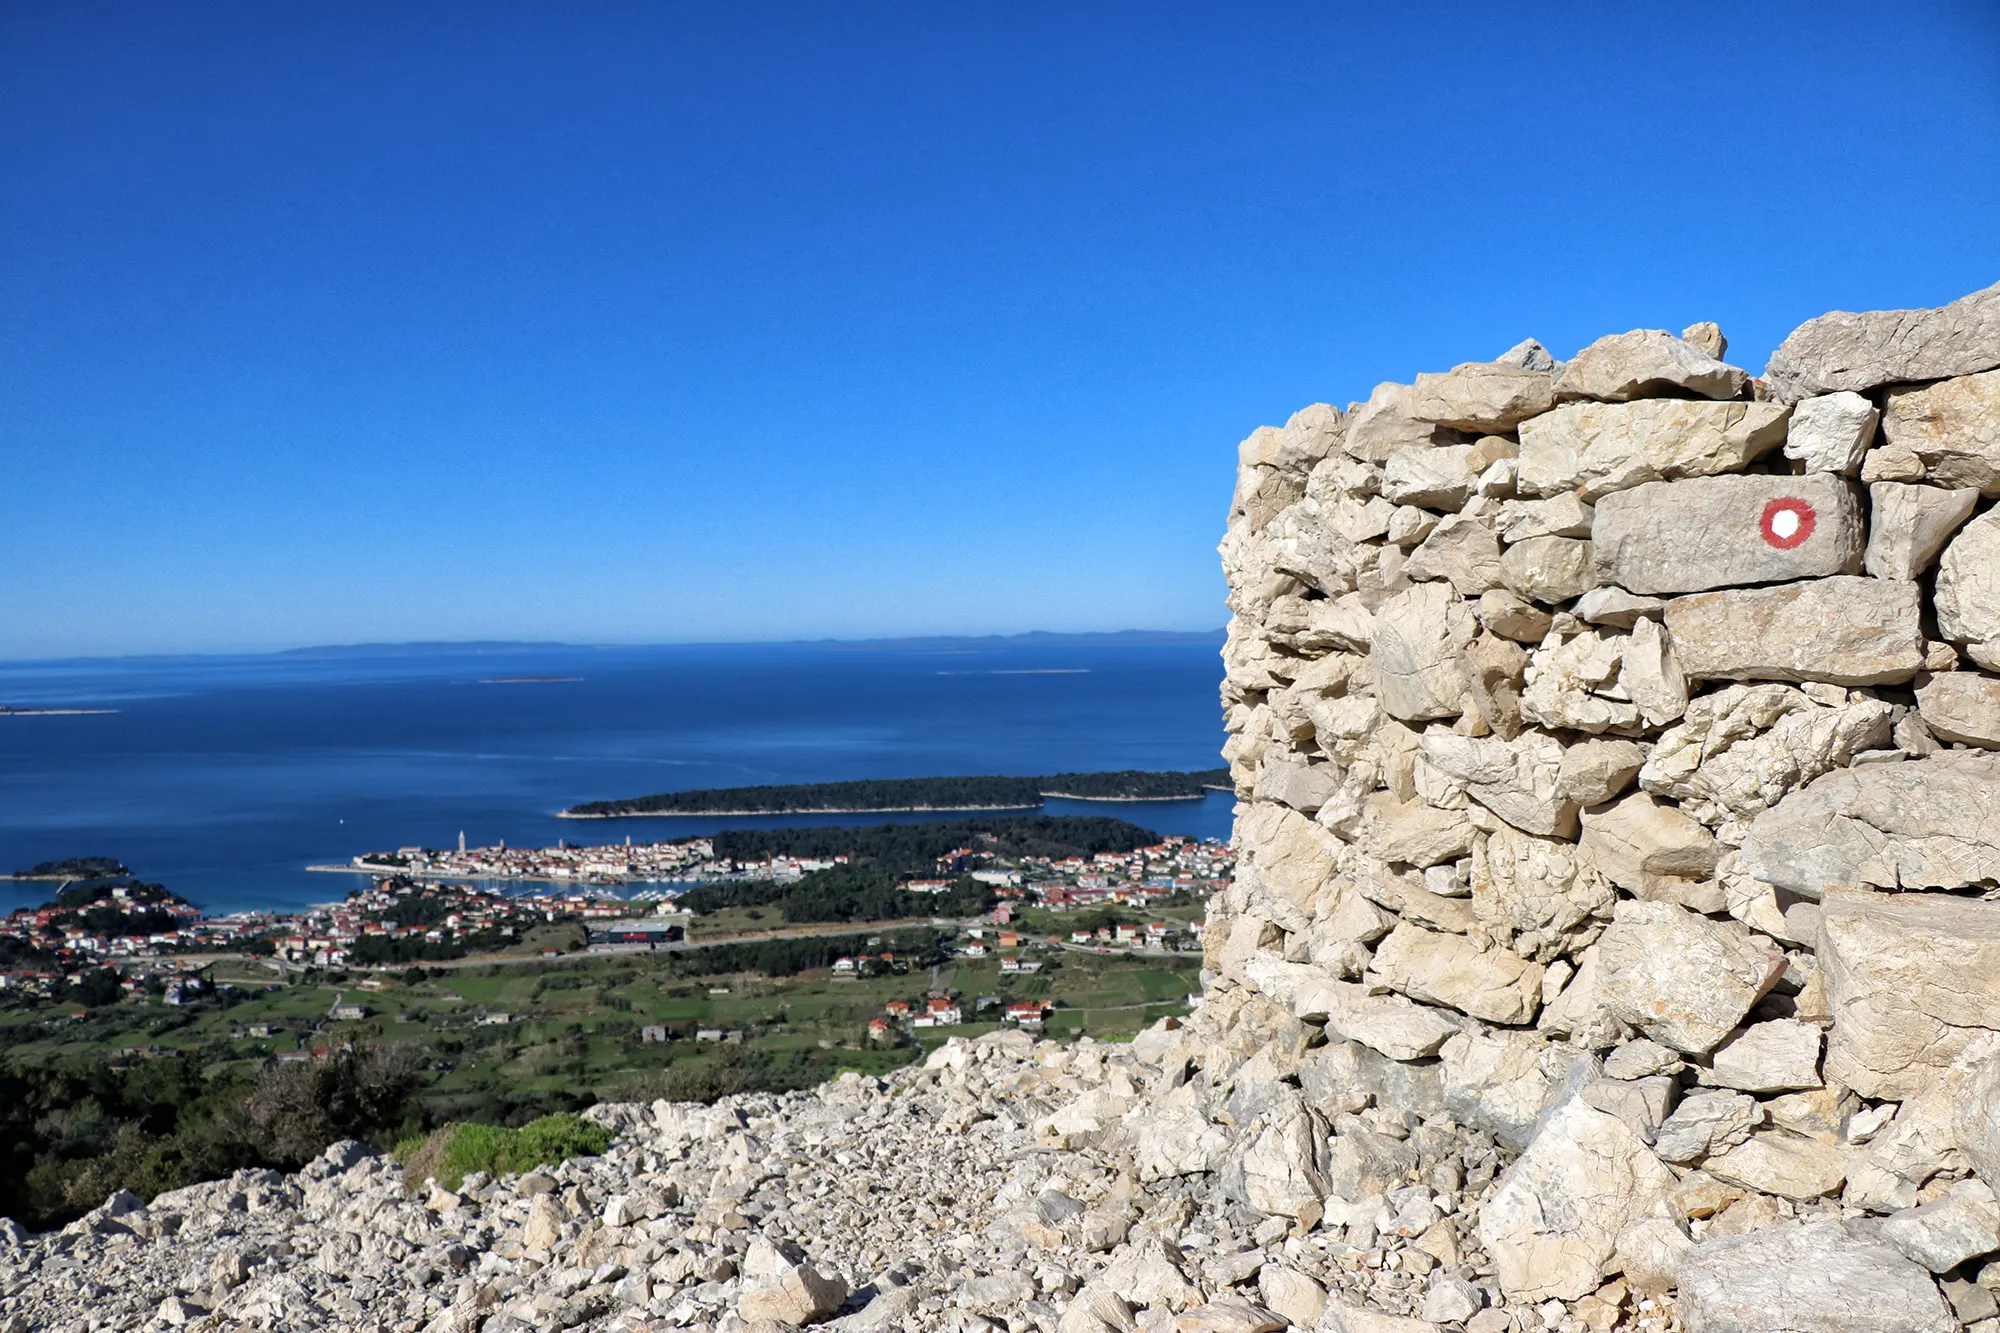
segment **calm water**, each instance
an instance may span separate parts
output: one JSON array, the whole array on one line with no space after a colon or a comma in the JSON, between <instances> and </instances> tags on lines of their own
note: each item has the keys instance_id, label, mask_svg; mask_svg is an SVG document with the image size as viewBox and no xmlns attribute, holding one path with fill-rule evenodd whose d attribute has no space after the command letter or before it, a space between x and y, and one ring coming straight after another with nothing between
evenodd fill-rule
<instances>
[{"instance_id":1,"label":"calm water","mask_svg":"<svg viewBox=\"0 0 2000 1333\"><path fill-rule=\"evenodd\" d=\"M504 841L511 845L663 839L723 828L879 821L885 817L562 821L554 813L578 801L688 788L926 775L1216 767L1222 736L1216 693L1221 668L1214 646L1015 646L942 648L760 645L588 649L565 647L418 655L270 656L0 664L0 705L115 708L103 716L0 717L0 872L67 855L112 855L213 911L293 906L340 897L352 882L303 868L378 848ZM1227 837L1232 801L1218 793L1205 801L1128 804L1050 802L1051 813L1113 813L1160 831ZM0 911L45 898L48 885L0 884ZM540 683L487 683L526 676L578 678Z\"/></svg>"}]
</instances>

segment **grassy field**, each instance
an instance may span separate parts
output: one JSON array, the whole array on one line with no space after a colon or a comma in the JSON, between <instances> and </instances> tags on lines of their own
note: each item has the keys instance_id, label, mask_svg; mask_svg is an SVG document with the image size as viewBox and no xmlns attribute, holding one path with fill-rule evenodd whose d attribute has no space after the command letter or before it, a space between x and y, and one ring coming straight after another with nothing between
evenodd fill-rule
<instances>
[{"instance_id":1,"label":"grassy field","mask_svg":"<svg viewBox=\"0 0 2000 1333\"><path fill-rule=\"evenodd\" d=\"M881 1073L956 1035L972 1035L998 1027L999 1004L979 1011L977 999L1045 999L1054 1006L1046 1032L1055 1037L1127 1038L1162 1015L1185 1013L1187 992L1198 989L1196 957L1044 950L1038 975L1001 975L997 959L956 959L937 968L864 979L837 978L823 970L778 979L745 975L688 978L672 973L668 955L596 955L415 973L292 973L283 981L267 966L246 961L218 969L217 977L242 987L238 1002L174 1009L152 999L129 999L70 1020L67 1005L0 1010L0 1038L15 1061L115 1056L127 1048L152 1046L202 1060L211 1071L260 1067L275 1051L358 1042L406 1043L427 1049L432 1066L424 1096L438 1118L512 1116L589 1099L649 1098L670 1092L669 1078L756 1052L795 1084L813 1082L847 1069ZM918 1002L933 986L958 993L968 1024L920 1030L890 1048L868 1042L867 1025L892 998ZM697 1027L742 1031L742 1046L734 1049L692 1039ZM334 1021L329 1011L342 1000L367 1007L361 1020ZM649 1025L665 1025L678 1039L648 1044L641 1033ZM273 1028L268 1038L248 1035L263 1023Z\"/></svg>"}]
</instances>

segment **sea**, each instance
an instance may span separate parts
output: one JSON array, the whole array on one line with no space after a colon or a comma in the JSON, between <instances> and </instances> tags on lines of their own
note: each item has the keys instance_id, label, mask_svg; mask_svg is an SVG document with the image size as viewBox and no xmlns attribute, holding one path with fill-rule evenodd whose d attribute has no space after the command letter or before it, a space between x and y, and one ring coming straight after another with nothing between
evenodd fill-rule
<instances>
[{"instance_id":1,"label":"sea","mask_svg":"<svg viewBox=\"0 0 2000 1333\"><path fill-rule=\"evenodd\" d=\"M54 715L0 714L0 873L70 856L111 856L212 913L293 909L341 898L361 881L306 868L398 846L527 845L657 841L730 829L965 817L946 814L560 819L557 812L578 802L692 788L962 774L1036 775L1067 771L1199 769L1220 766L1217 642L962 641L617 647L546 645L380 647L271 654L0 663L0 704L16 709L108 710ZM1202 800L1118 803L1049 800L1048 814L1112 814L1160 832L1227 838L1234 801L1219 791ZM0 880L0 912L46 900L50 884Z\"/></svg>"}]
</instances>

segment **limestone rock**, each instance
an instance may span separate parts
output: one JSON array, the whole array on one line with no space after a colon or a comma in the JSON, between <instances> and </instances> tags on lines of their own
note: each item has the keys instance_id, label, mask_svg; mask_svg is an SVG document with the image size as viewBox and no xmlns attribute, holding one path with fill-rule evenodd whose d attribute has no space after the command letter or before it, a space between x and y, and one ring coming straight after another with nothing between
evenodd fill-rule
<instances>
[{"instance_id":1,"label":"limestone rock","mask_svg":"<svg viewBox=\"0 0 2000 1333\"><path fill-rule=\"evenodd\" d=\"M1648 726L1661 726L1682 717L1689 701L1688 681L1669 639L1658 622L1643 618L1634 623L1622 646L1617 688L1629 697Z\"/></svg>"},{"instance_id":2,"label":"limestone rock","mask_svg":"<svg viewBox=\"0 0 2000 1333\"><path fill-rule=\"evenodd\" d=\"M1178 1316L1173 1326L1176 1333L1280 1333L1288 1327L1288 1321L1269 1310L1242 1300L1223 1298L1192 1308Z\"/></svg>"},{"instance_id":3,"label":"limestone rock","mask_svg":"<svg viewBox=\"0 0 2000 1333\"><path fill-rule=\"evenodd\" d=\"M1580 806L1597 805L1616 797L1630 786L1646 762L1646 752L1633 741L1592 739L1564 748L1558 779L1558 789Z\"/></svg>"},{"instance_id":4,"label":"limestone rock","mask_svg":"<svg viewBox=\"0 0 2000 1333\"><path fill-rule=\"evenodd\" d=\"M1764 1112L1753 1098L1741 1093L1720 1091L1697 1091L1685 1097L1662 1124L1654 1142L1654 1152L1664 1161L1678 1164L1691 1163L1709 1154L1724 1151L1746 1141L1763 1120Z\"/></svg>"},{"instance_id":5,"label":"limestone rock","mask_svg":"<svg viewBox=\"0 0 2000 1333\"><path fill-rule=\"evenodd\" d=\"M1497 362L1460 364L1447 374L1419 374L1406 408L1412 418L1457 430L1478 433L1510 431L1522 421L1548 411L1555 403L1554 381L1547 372L1526 367Z\"/></svg>"},{"instance_id":6,"label":"limestone rock","mask_svg":"<svg viewBox=\"0 0 2000 1333\"><path fill-rule=\"evenodd\" d=\"M1659 1075L1678 1074L1687 1067L1674 1051L1648 1039L1640 1038L1623 1044L1604 1058L1603 1073L1609 1079L1638 1079Z\"/></svg>"},{"instance_id":7,"label":"limestone rock","mask_svg":"<svg viewBox=\"0 0 2000 1333\"><path fill-rule=\"evenodd\" d=\"M1474 828L1463 810L1442 809L1419 800L1398 802L1391 793L1379 792L1367 799L1363 839L1372 853L1383 860L1413 865L1420 869L1457 859L1471 850Z\"/></svg>"},{"instance_id":8,"label":"limestone rock","mask_svg":"<svg viewBox=\"0 0 2000 1333\"><path fill-rule=\"evenodd\" d=\"M1713 835L1694 820L1645 792L1634 792L1608 806L1587 810L1582 817L1581 851L1591 865L1612 882L1638 898L1684 904L1703 911L1720 910L1720 892L1712 884L1721 850Z\"/></svg>"},{"instance_id":9,"label":"limestone rock","mask_svg":"<svg viewBox=\"0 0 2000 1333\"><path fill-rule=\"evenodd\" d=\"M1613 585L1601 584L1582 595L1572 609L1574 615L1586 623L1630 630L1641 619L1660 619L1664 609L1664 602L1657 598L1640 596Z\"/></svg>"},{"instance_id":10,"label":"limestone rock","mask_svg":"<svg viewBox=\"0 0 2000 1333\"><path fill-rule=\"evenodd\" d=\"M1269 1109L1247 1126L1242 1151L1223 1171L1224 1190L1262 1214L1299 1217L1310 1209L1314 1218L1330 1188L1327 1173L1328 1136L1325 1123L1303 1100L1297 1091L1286 1087L1278 1090Z\"/></svg>"},{"instance_id":11,"label":"limestone rock","mask_svg":"<svg viewBox=\"0 0 2000 1333\"><path fill-rule=\"evenodd\" d=\"M1330 652L1368 652L1374 631L1374 617L1354 594L1347 594L1335 599L1308 600L1302 597L1281 597L1274 600L1264 627L1274 642L1308 657L1318 657Z\"/></svg>"},{"instance_id":12,"label":"limestone rock","mask_svg":"<svg viewBox=\"0 0 2000 1333\"><path fill-rule=\"evenodd\" d=\"M1516 1024L1531 1022L1539 1007L1542 967L1501 948L1484 949L1462 936L1425 930L1406 922L1399 924L1376 948L1372 968L1385 984L1418 1000L1445 1005L1493 1023Z\"/></svg>"},{"instance_id":13,"label":"limestone rock","mask_svg":"<svg viewBox=\"0 0 2000 1333\"><path fill-rule=\"evenodd\" d=\"M1380 728L1383 710L1377 698L1365 694L1351 694L1336 698L1308 698L1302 709L1313 737L1327 754L1343 754L1342 743L1363 743Z\"/></svg>"},{"instance_id":14,"label":"limestone rock","mask_svg":"<svg viewBox=\"0 0 2000 1333\"><path fill-rule=\"evenodd\" d=\"M1339 1300L1329 1300L1318 1328L1327 1333L1443 1333L1438 1327L1427 1320L1385 1313Z\"/></svg>"},{"instance_id":15,"label":"limestone rock","mask_svg":"<svg viewBox=\"0 0 2000 1333\"><path fill-rule=\"evenodd\" d=\"M1319 1282L1295 1268L1282 1263L1267 1263L1259 1271L1257 1279L1258 1292L1264 1305L1297 1327L1310 1329L1318 1320L1326 1305L1326 1292Z\"/></svg>"},{"instance_id":16,"label":"limestone rock","mask_svg":"<svg viewBox=\"0 0 2000 1333\"><path fill-rule=\"evenodd\" d=\"M1933 676L1917 690L1919 712L1925 724L1933 735L1945 740L1991 748L2000 748L2000 679L1973 672L1943 672Z\"/></svg>"},{"instance_id":17,"label":"limestone rock","mask_svg":"<svg viewBox=\"0 0 2000 1333\"><path fill-rule=\"evenodd\" d=\"M1413 546L1420 542L1434 530L1439 520L1439 514L1407 504L1397 505L1392 515L1386 534L1387 541L1392 545L1405 548Z\"/></svg>"},{"instance_id":18,"label":"limestone rock","mask_svg":"<svg viewBox=\"0 0 2000 1333\"><path fill-rule=\"evenodd\" d=\"M1880 1235L1909 1258L1936 1274L1948 1273L1970 1259L2000 1251L2000 1204L1991 1188L1976 1179L1954 1183L1940 1199L1886 1217L1880 1225Z\"/></svg>"},{"instance_id":19,"label":"limestone rock","mask_svg":"<svg viewBox=\"0 0 2000 1333\"><path fill-rule=\"evenodd\" d=\"M1837 576L1778 586L1699 593L1675 598L1666 605L1665 622L1682 670L1689 679L1756 679L1823 682L1852 686L1908 681L1924 664L1918 587L1915 583L1848 576Z\"/></svg>"},{"instance_id":20,"label":"limestone rock","mask_svg":"<svg viewBox=\"0 0 2000 1333\"><path fill-rule=\"evenodd\" d=\"M1558 640L1553 635L1532 653L1521 703L1523 717L1547 728L1597 733L1641 730L1642 711L1622 682L1627 636L1586 631Z\"/></svg>"},{"instance_id":21,"label":"limestone rock","mask_svg":"<svg viewBox=\"0 0 2000 1333\"><path fill-rule=\"evenodd\" d=\"M1346 428L1341 446L1349 455L1364 462L1383 463L1399 449L1407 447L1452 444L1461 441L1457 433L1429 422L1418 421L1410 415L1412 386L1390 382L1378 385L1365 403L1353 407L1346 419Z\"/></svg>"},{"instance_id":22,"label":"limestone rock","mask_svg":"<svg viewBox=\"0 0 2000 1333\"><path fill-rule=\"evenodd\" d=\"M1372 1102L1402 1108L1422 1116L1433 1115L1444 1109L1439 1065L1432 1063L1414 1064L1390 1058L1355 1041L1335 1041L1309 1051L1300 1063L1297 1078L1309 1102L1330 1114L1350 1113L1362 1110Z\"/></svg>"},{"instance_id":23,"label":"limestone rock","mask_svg":"<svg viewBox=\"0 0 2000 1333\"><path fill-rule=\"evenodd\" d=\"M1268 891L1266 902L1279 924L1288 930L1303 931L1309 927L1324 894L1336 874L1341 845L1332 834L1297 811L1274 803L1256 802L1246 811L1240 828L1245 846L1250 849L1248 859Z\"/></svg>"},{"instance_id":24,"label":"limestone rock","mask_svg":"<svg viewBox=\"0 0 2000 1333\"><path fill-rule=\"evenodd\" d=\"M1922 463L1926 480L1946 488L1973 487L1990 499L2000 495L2000 370L1932 383L1890 389L1882 422L1883 435L1890 449L1914 455Z\"/></svg>"},{"instance_id":25,"label":"limestone rock","mask_svg":"<svg viewBox=\"0 0 2000 1333\"><path fill-rule=\"evenodd\" d=\"M1663 1204L1676 1184L1674 1176L1623 1121L1571 1097L1551 1114L1481 1210L1477 1233L1494 1260L1501 1287L1516 1300L1575 1299L1596 1290L1611 1267L1621 1233Z\"/></svg>"},{"instance_id":26,"label":"limestone rock","mask_svg":"<svg viewBox=\"0 0 2000 1333\"><path fill-rule=\"evenodd\" d=\"M1311 764L1275 757L1264 764L1259 777L1257 795L1259 799L1274 801L1305 813L1316 812L1339 788L1339 775L1332 764Z\"/></svg>"},{"instance_id":27,"label":"limestone rock","mask_svg":"<svg viewBox=\"0 0 2000 1333\"><path fill-rule=\"evenodd\" d=\"M2000 1181L2000 1060L1991 1049L1976 1049L1961 1062L1959 1069L1963 1081L1954 1091L1951 1133L1952 1140L1990 1188Z\"/></svg>"},{"instance_id":28,"label":"limestone rock","mask_svg":"<svg viewBox=\"0 0 2000 1333\"><path fill-rule=\"evenodd\" d=\"M760 1236L753 1239L743 1264L745 1284L738 1311L745 1320L772 1319L791 1325L803 1325L836 1313L848 1293L847 1283L839 1277L821 1274L795 1248L781 1247Z\"/></svg>"},{"instance_id":29,"label":"limestone rock","mask_svg":"<svg viewBox=\"0 0 2000 1333\"><path fill-rule=\"evenodd\" d=\"M1974 661L1990 670L2000 670L2000 508L1995 508L1964 526L1946 548L1939 562L1934 605L1941 635L1962 647Z\"/></svg>"},{"instance_id":30,"label":"limestone rock","mask_svg":"<svg viewBox=\"0 0 2000 1333\"><path fill-rule=\"evenodd\" d=\"M1365 501L1344 494L1328 512L1322 504L1323 519L1334 532L1357 545L1376 541L1384 536L1394 520L1396 507L1372 492L1379 484L1379 469L1373 469L1367 484L1371 493ZM1350 462L1349 466L1360 467L1364 465Z\"/></svg>"},{"instance_id":31,"label":"limestone rock","mask_svg":"<svg viewBox=\"0 0 2000 1333\"><path fill-rule=\"evenodd\" d=\"M1603 579L1639 594L1674 593L1856 573L1860 570L1865 531L1860 496L1846 479L1824 472L1795 477L1721 476L1648 483L1604 497L1595 507L1591 543Z\"/></svg>"},{"instance_id":32,"label":"limestone rock","mask_svg":"<svg viewBox=\"0 0 2000 1333\"><path fill-rule=\"evenodd\" d=\"M2000 878L2000 755L1950 752L1900 763L1868 765L1830 772L1756 817L1742 845L1742 867L1749 874L1780 889L1810 898L1840 886L1949 890Z\"/></svg>"},{"instance_id":33,"label":"limestone rock","mask_svg":"<svg viewBox=\"0 0 2000 1333\"><path fill-rule=\"evenodd\" d=\"M1330 1038L1357 1042L1394 1060L1420 1060L1435 1054L1448 1038L1460 1031L1460 1025L1436 1009L1414 1003L1401 995L1371 994L1366 986L1340 982L1325 982L1314 991L1315 1000L1295 1006L1304 1010L1299 1016L1323 1021Z\"/></svg>"},{"instance_id":34,"label":"limestone rock","mask_svg":"<svg viewBox=\"0 0 2000 1333\"><path fill-rule=\"evenodd\" d=\"M2000 904L1925 894L1889 895L1829 888L1822 901L1819 960L1834 1018L1825 1061L1825 1076L1867 1097L1900 1100L1915 1095L1991 1033L2000 1032Z\"/></svg>"},{"instance_id":35,"label":"limestone rock","mask_svg":"<svg viewBox=\"0 0 2000 1333\"><path fill-rule=\"evenodd\" d=\"M1098 1280L1083 1287L1062 1315L1056 1333L1134 1333L1138 1328L1130 1303Z\"/></svg>"},{"instance_id":36,"label":"limestone rock","mask_svg":"<svg viewBox=\"0 0 2000 1333\"><path fill-rule=\"evenodd\" d=\"M1476 927L1477 919L1471 904L1462 897L1433 892L1425 881L1440 872L1456 875L1452 867L1440 865L1423 873L1398 870L1357 852L1352 861L1354 890L1404 919L1452 933L1465 934Z\"/></svg>"},{"instance_id":37,"label":"limestone rock","mask_svg":"<svg viewBox=\"0 0 2000 1333\"><path fill-rule=\"evenodd\" d=\"M1680 399L1645 399L1626 403L1571 403L1522 424L1518 488L1528 496L1574 492L1585 501L1647 482L1741 471L1748 463L1783 444L1790 410L1772 403L1703 402Z\"/></svg>"},{"instance_id":38,"label":"limestone rock","mask_svg":"<svg viewBox=\"0 0 2000 1333\"><path fill-rule=\"evenodd\" d=\"M2000 283L1939 308L1858 313L1834 312L1809 321L1791 333L1773 355L1765 376L1781 401L1794 402L1803 397L1843 390L1865 391L1884 384L1936 380L1988 370L2000 365Z\"/></svg>"},{"instance_id":39,"label":"limestone rock","mask_svg":"<svg viewBox=\"0 0 2000 1333\"><path fill-rule=\"evenodd\" d=\"M1502 584L1502 559L1500 545L1487 519L1465 514L1451 514L1440 521L1411 556L1403 572L1412 581L1446 579L1462 597L1478 597Z\"/></svg>"},{"instance_id":40,"label":"limestone rock","mask_svg":"<svg viewBox=\"0 0 2000 1333\"><path fill-rule=\"evenodd\" d=\"M1583 1084L1579 1092L1583 1100L1595 1108L1615 1116L1628 1125L1644 1141L1651 1144L1675 1104L1678 1086L1672 1077L1654 1076L1632 1080L1599 1079Z\"/></svg>"},{"instance_id":41,"label":"limestone rock","mask_svg":"<svg viewBox=\"0 0 2000 1333\"><path fill-rule=\"evenodd\" d=\"M1548 633L1552 618L1548 612L1531 604L1510 591L1496 587L1479 596L1478 620L1491 634L1520 643L1539 643Z\"/></svg>"},{"instance_id":42,"label":"limestone rock","mask_svg":"<svg viewBox=\"0 0 2000 1333\"><path fill-rule=\"evenodd\" d=\"M1469 606L1440 584L1418 584L1386 600L1378 610L1370 655L1381 705L1390 715L1408 721L1457 716L1462 710L1469 683L1462 655L1477 631Z\"/></svg>"},{"instance_id":43,"label":"limestone rock","mask_svg":"<svg viewBox=\"0 0 2000 1333\"><path fill-rule=\"evenodd\" d=\"M1717 1084L1744 1091L1766 1093L1818 1087L1822 1035L1817 1026L1792 1019L1778 1019L1754 1024L1729 1039L1713 1053L1712 1068Z\"/></svg>"},{"instance_id":44,"label":"limestone rock","mask_svg":"<svg viewBox=\"0 0 2000 1333\"><path fill-rule=\"evenodd\" d=\"M1663 734L1638 776L1642 789L1677 802L1685 814L1711 824L1754 817L1827 772L1847 765L1858 752L1888 745L1893 708L1877 699L1833 707L1817 704L1802 691L1780 684L1732 685L1691 701L1682 722Z\"/></svg>"},{"instance_id":45,"label":"limestone rock","mask_svg":"<svg viewBox=\"0 0 2000 1333\"><path fill-rule=\"evenodd\" d=\"M1708 356L1719 359L1726 354L1728 342L1717 324L1711 321L1701 321L1687 327L1680 334L1681 340Z\"/></svg>"},{"instance_id":46,"label":"limestone rock","mask_svg":"<svg viewBox=\"0 0 2000 1333\"><path fill-rule=\"evenodd\" d=\"M1499 560L1500 577L1506 587L1525 598L1548 604L1566 602L1590 590L1598 583L1590 542L1555 536L1531 537L1508 547Z\"/></svg>"},{"instance_id":47,"label":"limestone rock","mask_svg":"<svg viewBox=\"0 0 2000 1333\"><path fill-rule=\"evenodd\" d=\"M1475 844L1470 878L1474 913L1504 944L1545 961L1593 938L1610 911L1614 896L1608 883L1579 861L1574 844L1502 828Z\"/></svg>"},{"instance_id":48,"label":"limestone rock","mask_svg":"<svg viewBox=\"0 0 2000 1333\"><path fill-rule=\"evenodd\" d=\"M1478 738L1447 734L1425 735L1421 741L1423 759L1442 773L1465 784L1467 794L1512 825L1531 833L1569 838L1576 830L1576 804L1559 790L1565 747L1545 733L1530 732L1510 741L1496 737Z\"/></svg>"},{"instance_id":49,"label":"limestone rock","mask_svg":"<svg viewBox=\"0 0 2000 1333\"><path fill-rule=\"evenodd\" d=\"M1321 503L1308 497L1287 507L1270 522L1262 549L1273 572L1290 575L1333 599L1354 589L1365 557L1370 553L1344 536L1330 523Z\"/></svg>"},{"instance_id":50,"label":"limestone rock","mask_svg":"<svg viewBox=\"0 0 2000 1333\"><path fill-rule=\"evenodd\" d=\"M1500 507L1497 523L1500 537L1511 545L1539 537L1586 538L1590 536L1593 513L1592 507L1573 494L1559 494L1543 499L1506 501Z\"/></svg>"},{"instance_id":51,"label":"limestone rock","mask_svg":"<svg viewBox=\"0 0 2000 1333\"><path fill-rule=\"evenodd\" d=\"M1732 399L1742 395L1749 378L1746 372L1727 365L1697 347L1663 330L1637 330L1598 339L1567 362L1555 385L1559 393L1617 402L1678 390L1710 399Z\"/></svg>"},{"instance_id":52,"label":"limestone rock","mask_svg":"<svg viewBox=\"0 0 2000 1333\"><path fill-rule=\"evenodd\" d=\"M1470 466L1471 447L1467 445L1419 445L1400 448L1386 459L1380 485L1382 497L1394 504L1456 511L1466 502L1476 477Z\"/></svg>"},{"instance_id":53,"label":"limestone rock","mask_svg":"<svg viewBox=\"0 0 2000 1333\"><path fill-rule=\"evenodd\" d=\"M1553 1088L1563 1073L1564 1057L1538 1033L1500 1030L1488 1032L1469 1031L1450 1038L1440 1050L1444 1111L1459 1123L1492 1132L1501 1143L1518 1152L1526 1147Z\"/></svg>"},{"instance_id":54,"label":"limestone rock","mask_svg":"<svg viewBox=\"0 0 2000 1333\"><path fill-rule=\"evenodd\" d=\"M1877 578L1911 580L1925 572L1950 538L1972 514L1980 494L1972 488L1952 489L1880 480L1869 486L1871 505L1870 535L1862 563L1867 573Z\"/></svg>"},{"instance_id":55,"label":"limestone rock","mask_svg":"<svg viewBox=\"0 0 2000 1333\"><path fill-rule=\"evenodd\" d=\"M1426 1288L1421 1314L1424 1319L1439 1324L1463 1323L1481 1309L1484 1300L1479 1288L1462 1278L1455 1278L1441 1272L1433 1275Z\"/></svg>"},{"instance_id":56,"label":"limestone rock","mask_svg":"<svg viewBox=\"0 0 2000 1333\"><path fill-rule=\"evenodd\" d=\"M1680 1314L1691 1333L1954 1333L1958 1325L1930 1274L1878 1237L1837 1221L1780 1224L1744 1235L1708 1240L1694 1247L1680 1268Z\"/></svg>"},{"instance_id":57,"label":"limestone rock","mask_svg":"<svg viewBox=\"0 0 2000 1333\"><path fill-rule=\"evenodd\" d=\"M1199 1086L1189 1083L1170 1090L1153 1102L1136 1106L1127 1113L1135 1165L1144 1181L1216 1170L1230 1145L1227 1129L1210 1121L1202 1109Z\"/></svg>"},{"instance_id":58,"label":"limestone rock","mask_svg":"<svg viewBox=\"0 0 2000 1333\"><path fill-rule=\"evenodd\" d=\"M1709 1175L1767 1194L1799 1200L1819 1198L1837 1191L1846 1178L1847 1157L1840 1145L1828 1140L1775 1129L1753 1133L1744 1143L1706 1158L1702 1167Z\"/></svg>"},{"instance_id":59,"label":"limestone rock","mask_svg":"<svg viewBox=\"0 0 2000 1333\"><path fill-rule=\"evenodd\" d=\"M1758 946L1739 922L1715 922L1669 903L1622 900L1615 905L1613 923L1598 943L1601 961L1600 997L1607 1010L1654 1040L1686 1054L1705 1054L1719 1044L1784 973L1784 955Z\"/></svg>"},{"instance_id":60,"label":"limestone rock","mask_svg":"<svg viewBox=\"0 0 2000 1333\"><path fill-rule=\"evenodd\" d=\"M560 1240L566 1216L562 1206L552 1195L541 1194L531 1199L528 1214L521 1233L521 1242L524 1248L532 1252L548 1251Z\"/></svg>"},{"instance_id":61,"label":"limestone rock","mask_svg":"<svg viewBox=\"0 0 2000 1333\"><path fill-rule=\"evenodd\" d=\"M1185 1254L1173 1242L1158 1238L1148 1238L1137 1242L1122 1253L1107 1267L1095 1283L1137 1306L1162 1306L1179 1311L1202 1301L1202 1291L1185 1274Z\"/></svg>"},{"instance_id":62,"label":"limestone rock","mask_svg":"<svg viewBox=\"0 0 2000 1333\"><path fill-rule=\"evenodd\" d=\"M1874 437L1879 414L1873 403L1858 393L1840 392L1803 400L1796 405L1789 424L1784 456L1801 462L1807 471L1853 476Z\"/></svg>"}]
</instances>

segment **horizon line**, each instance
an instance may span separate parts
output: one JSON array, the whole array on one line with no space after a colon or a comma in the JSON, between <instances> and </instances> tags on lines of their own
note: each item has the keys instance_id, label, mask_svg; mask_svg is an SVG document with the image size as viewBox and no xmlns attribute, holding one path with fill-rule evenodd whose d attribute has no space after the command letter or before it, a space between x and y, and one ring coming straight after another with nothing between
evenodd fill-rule
<instances>
[{"instance_id":1,"label":"horizon line","mask_svg":"<svg viewBox=\"0 0 2000 1333\"><path fill-rule=\"evenodd\" d=\"M456 652L497 653L560 649L615 651L620 649L786 646L916 647L955 644L1002 644L1026 641L1078 645L1114 640L1133 646L1221 644L1226 637L1226 625L1206 630L1126 629L1106 631L1025 631L1012 633L891 635L849 638L833 636L805 638L649 640L624 642L549 640L474 639L455 640L393 640L307 645L285 648L169 652L89 653L36 657L0 658L0 665L111 662L177 661L210 658L344 656L418 656Z\"/></svg>"}]
</instances>

